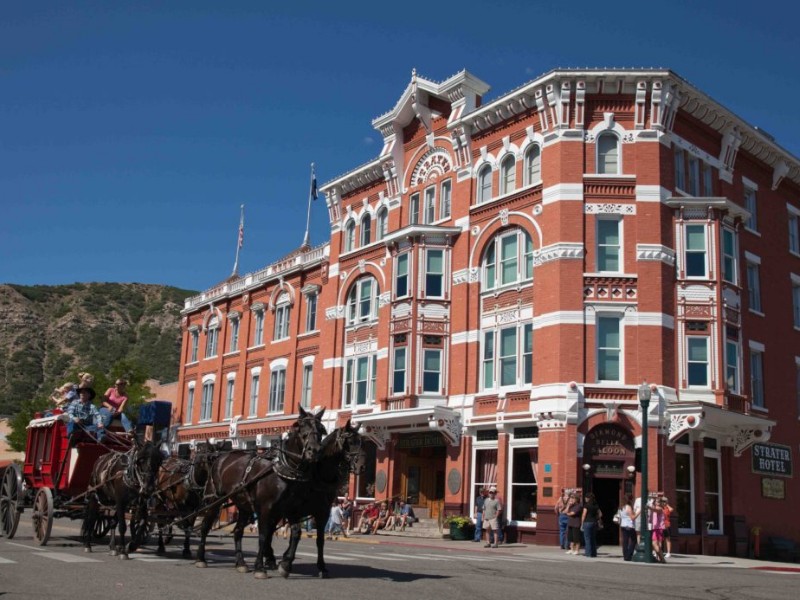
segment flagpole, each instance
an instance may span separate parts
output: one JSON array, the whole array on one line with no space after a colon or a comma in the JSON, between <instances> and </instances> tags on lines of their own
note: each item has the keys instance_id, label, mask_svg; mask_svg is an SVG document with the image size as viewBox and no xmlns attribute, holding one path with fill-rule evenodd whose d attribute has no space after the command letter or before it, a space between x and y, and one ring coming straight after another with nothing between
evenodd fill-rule
<instances>
[{"instance_id":1,"label":"flagpole","mask_svg":"<svg viewBox=\"0 0 800 600\"><path fill-rule=\"evenodd\" d=\"M310 238L309 234L310 226L310 220L311 202L316 193L315 188L315 167L314 163L311 163L311 173L307 211L307 221L304 239L301 247L306 249L310 248Z\"/></svg>"},{"instance_id":2,"label":"flagpole","mask_svg":"<svg viewBox=\"0 0 800 600\"><path fill-rule=\"evenodd\" d=\"M236 249L235 262L233 268L232 276L238 275L238 271L239 259L240 250L243 244L244 211L244 204L242 204L240 208L241 213L240 216L240 224L237 237L237 245Z\"/></svg>"}]
</instances>

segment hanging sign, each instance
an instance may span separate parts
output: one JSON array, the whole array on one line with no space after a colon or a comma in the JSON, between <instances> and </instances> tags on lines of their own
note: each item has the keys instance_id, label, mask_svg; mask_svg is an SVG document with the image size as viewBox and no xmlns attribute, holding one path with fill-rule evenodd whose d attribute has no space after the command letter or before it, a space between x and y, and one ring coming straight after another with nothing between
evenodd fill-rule
<instances>
[{"instance_id":1,"label":"hanging sign","mask_svg":"<svg viewBox=\"0 0 800 600\"><path fill-rule=\"evenodd\" d=\"M754 473L771 476L788 477L792 477L792 452L790 447L776 444L754 443L751 448L752 458L752 469Z\"/></svg>"}]
</instances>

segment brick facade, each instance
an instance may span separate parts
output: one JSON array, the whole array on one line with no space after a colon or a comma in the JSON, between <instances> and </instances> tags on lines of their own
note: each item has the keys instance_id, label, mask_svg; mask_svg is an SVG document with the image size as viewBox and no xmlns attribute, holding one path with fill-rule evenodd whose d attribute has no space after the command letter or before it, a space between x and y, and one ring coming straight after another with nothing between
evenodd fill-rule
<instances>
[{"instance_id":1,"label":"brick facade","mask_svg":"<svg viewBox=\"0 0 800 600\"><path fill-rule=\"evenodd\" d=\"M640 493L637 459L643 422L637 394L643 381L650 393L648 466L651 490L662 490L679 509L677 551L740 553L743 532L754 526L800 539L799 526L784 517L800 490L796 478L752 472L752 453L795 447L800 435L797 381L800 342L800 161L669 70L554 71L484 105L489 86L465 71L439 83L414 75L393 109L372 122L385 141L378 158L321 186L331 223L330 239L322 247L301 249L257 272L231 279L185 302L179 396L181 423L175 442L228 437L241 447L274 441L296 419L299 404L324 409L328 429L353 418L370 441L368 472L351 481L350 493L362 498L406 497L432 515L469 511L480 485L497 485L507 506L511 535L541 543L558 542L554 506L562 488L592 488L606 513L614 512L623 492ZM614 542L615 526L603 533Z\"/></svg>"}]
</instances>

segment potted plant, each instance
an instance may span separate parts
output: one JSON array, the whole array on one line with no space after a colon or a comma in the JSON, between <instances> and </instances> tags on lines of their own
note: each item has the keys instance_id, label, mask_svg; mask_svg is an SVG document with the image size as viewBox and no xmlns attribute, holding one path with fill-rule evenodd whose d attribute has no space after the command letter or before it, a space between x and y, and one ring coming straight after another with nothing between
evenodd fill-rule
<instances>
[{"instance_id":1,"label":"potted plant","mask_svg":"<svg viewBox=\"0 0 800 600\"><path fill-rule=\"evenodd\" d=\"M474 526L470 517L461 515L450 515L445 520L445 524L448 524L450 529L450 538L453 540L465 540L472 539L474 532Z\"/></svg>"}]
</instances>

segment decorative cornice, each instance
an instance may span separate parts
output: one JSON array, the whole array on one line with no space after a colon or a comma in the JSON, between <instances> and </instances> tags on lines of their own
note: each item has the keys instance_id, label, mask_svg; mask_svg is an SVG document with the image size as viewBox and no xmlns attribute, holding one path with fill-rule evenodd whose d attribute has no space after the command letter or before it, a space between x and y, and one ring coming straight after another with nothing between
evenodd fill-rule
<instances>
[{"instance_id":1,"label":"decorative cornice","mask_svg":"<svg viewBox=\"0 0 800 600\"><path fill-rule=\"evenodd\" d=\"M636 251L637 261L659 261L673 267L675 263L675 250L659 244L636 244Z\"/></svg>"},{"instance_id":2,"label":"decorative cornice","mask_svg":"<svg viewBox=\"0 0 800 600\"><path fill-rule=\"evenodd\" d=\"M584 256L584 244L577 242L562 242L546 246L534 252L534 264L538 265L557 260L582 260Z\"/></svg>"},{"instance_id":3,"label":"decorative cornice","mask_svg":"<svg viewBox=\"0 0 800 600\"><path fill-rule=\"evenodd\" d=\"M597 203L588 203L584 205L584 214L607 214L630 215L636 215L636 204Z\"/></svg>"}]
</instances>

